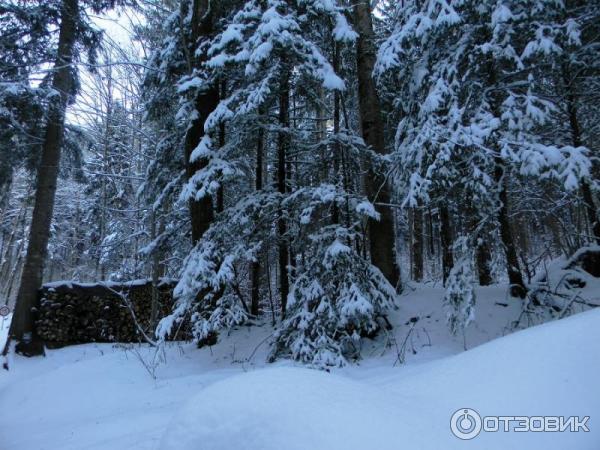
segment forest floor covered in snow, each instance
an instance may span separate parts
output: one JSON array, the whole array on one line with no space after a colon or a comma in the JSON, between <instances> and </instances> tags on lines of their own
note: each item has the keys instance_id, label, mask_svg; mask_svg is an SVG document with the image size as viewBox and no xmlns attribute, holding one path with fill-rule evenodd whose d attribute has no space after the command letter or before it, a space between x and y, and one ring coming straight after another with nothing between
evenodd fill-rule
<instances>
[{"instance_id":1,"label":"forest floor covered in snow","mask_svg":"<svg viewBox=\"0 0 600 450\"><path fill-rule=\"evenodd\" d=\"M163 354L165 362L153 366L154 350L146 346L89 344L48 351L45 358L26 359L16 356L10 360L11 371L0 372L0 450L82 450L86 449L237 450L471 449L600 449L600 309L513 333L511 323L520 316L520 302L507 297L505 285L477 289L476 321L469 326L465 338L449 335L442 306L443 288L419 284L400 297L399 309L389 316L395 329L363 345L361 362L328 372L308 369L288 361L266 364L271 326L239 327L211 348L197 349L191 344L169 344ZM470 441L457 439L450 431L450 417L461 408L471 408L483 416L589 416L589 432L484 432Z\"/></svg>"}]
</instances>

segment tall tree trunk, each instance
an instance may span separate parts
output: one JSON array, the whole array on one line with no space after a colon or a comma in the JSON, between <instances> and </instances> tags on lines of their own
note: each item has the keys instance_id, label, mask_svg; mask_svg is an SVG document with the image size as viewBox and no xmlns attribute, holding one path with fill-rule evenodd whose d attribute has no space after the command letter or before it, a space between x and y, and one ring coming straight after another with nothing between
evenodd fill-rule
<instances>
[{"instance_id":1,"label":"tall tree trunk","mask_svg":"<svg viewBox=\"0 0 600 450\"><path fill-rule=\"evenodd\" d=\"M384 128L380 102L372 75L376 57L374 43L374 36L370 4L370 0L358 0L354 6L354 26L359 35L357 43L357 68L359 107L361 128L364 141L374 151L380 154L385 154ZM376 208L381 217L379 221L369 220L369 236L371 259L374 265L378 267L392 285L400 289L400 275L394 252L395 235L394 230L394 218L391 208L387 206L390 202L389 188L383 175L375 171L372 166L368 168L365 180L365 188L369 200L377 203Z\"/></svg>"},{"instance_id":2,"label":"tall tree trunk","mask_svg":"<svg viewBox=\"0 0 600 450\"><path fill-rule=\"evenodd\" d=\"M38 168L36 193L26 257L16 302L15 310L9 334L18 341L16 351L27 356L44 354L43 344L36 334L33 309L38 301L38 290L42 284L55 197L62 141L64 130L65 111L73 84L71 73L71 65L75 41L76 23L79 13L78 0L63 0L61 8L61 20L58 45L58 50L52 87L59 95L53 97L49 107L41 160Z\"/></svg>"},{"instance_id":3,"label":"tall tree trunk","mask_svg":"<svg viewBox=\"0 0 600 450\"><path fill-rule=\"evenodd\" d=\"M218 105L219 101L219 87L217 81L214 84L199 92L195 100L196 117L191 123L185 137L184 152L186 167L186 174L189 180L197 172L205 168L207 164L207 160L201 159L191 162L191 155L205 135L204 126L207 118ZM198 200L191 198L189 204L192 235L192 241L195 245L207 230L214 219L213 202L212 197L208 195ZM213 31L212 20L209 0L193 0L191 43L195 45L199 39L209 37ZM208 56L204 54L197 57L193 63L197 66Z\"/></svg>"},{"instance_id":4,"label":"tall tree trunk","mask_svg":"<svg viewBox=\"0 0 600 450\"><path fill-rule=\"evenodd\" d=\"M439 213L440 215L440 235L442 259L442 265L443 283L445 284L448 278L453 265L453 252L452 243L453 241L448 208L444 205L440 205Z\"/></svg>"},{"instance_id":5,"label":"tall tree trunk","mask_svg":"<svg viewBox=\"0 0 600 450\"><path fill-rule=\"evenodd\" d=\"M224 208L224 188L222 184L218 187L217 195L217 199L216 212L219 213L223 212ZM225 123L221 122L219 126L219 147L222 148L225 146L226 140L226 130ZM227 94L227 85L226 80L223 80L219 83L220 87L220 98L225 98Z\"/></svg>"},{"instance_id":6,"label":"tall tree trunk","mask_svg":"<svg viewBox=\"0 0 600 450\"><path fill-rule=\"evenodd\" d=\"M490 266L491 262L491 257L490 250L485 238L478 237L476 247L476 261L478 274L479 284L482 286L487 286L492 283L491 268Z\"/></svg>"},{"instance_id":7,"label":"tall tree trunk","mask_svg":"<svg viewBox=\"0 0 600 450\"><path fill-rule=\"evenodd\" d=\"M499 189L499 197L500 205L498 213L498 219L500 227L500 233L506 256L507 272L510 284L510 294L515 297L525 298L527 291L523 280L514 238L510 225L508 210L508 196L507 183L504 163L499 158L496 162L495 174L495 181Z\"/></svg>"},{"instance_id":8,"label":"tall tree trunk","mask_svg":"<svg viewBox=\"0 0 600 450\"><path fill-rule=\"evenodd\" d=\"M289 115L290 93L290 72L286 68L281 76L279 107L279 127L277 153L277 188L279 193L284 194L287 192L287 187L286 158L289 145ZM289 292L288 265L289 256L288 243L286 238L287 224L282 211L280 211L277 225L278 235L278 247L279 283L280 297L282 318L286 317L287 297Z\"/></svg>"},{"instance_id":9,"label":"tall tree trunk","mask_svg":"<svg viewBox=\"0 0 600 450\"><path fill-rule=\"evenodd\" d=\"M411 247L412 257L412 277L414 281L419 282L423 280L423 267L424 263L423 254L423 211L418 207L412 209L412 243Z\"/></svg>"},{"instance_id":10,"label":"tall tree trunk","mask_svg":"<svg viewBox=\"0 0 600 450\"><path fill-rule=\"evenodd\" d=\"M260 289L260 261L258 260L259 256L257 254L257 260L252 262L251 267L251 314L258 317L259 311ZM261 191L263 188L263 167L264 145L264 131L261 124L259 126L257 141L256 156L255 179L255 188L257 192Z\"/></svg>"},{"instance_id":11,"label":"tall tree trunk","mask_svg":"<svg viewBox=\"0 0 600 450\"><path fill-rule=\"evenodd\" d=\"M152 329L154 329L158 323L160 308L160 296L159 289L160 279L164 271L164 267L161 262L162 253L160 247L154 249L152 256L151 269L152 287L151 310L151 315L150 320ZM158 218L159 215L157 211L153 208L151 212L151 238L153 242L163 233L165 227L163 218ZM157 222L159 222L158 229L157 228Z\"/></svg>"},{"instance_id":12,"label":"tall tree trunk","mask_svg":"<svg viewBox=\"0 0 600 450\"><path fill-rule=\"evenodd\" d=\"M430 207L427 212L427 237L429 256L434 259L436 252L436 241L434 238L435 233L434 232L434 221L432 211Z\"/></svg>"},{"instance_id":13,"label":"tall tree trunk","mask_svg":"<svg viewBox=\"0 0 600 450\"><path fill-rule=\"evenodd\" d=\"M340 175L340 169L341 147L337 139L337 136L340 131L340 121L341 117L340 112L340 92L336 89L333 94L333 132L336 137L332 147L333 165L332 171L333 175L333 183L338 187L340 186L342 178ZM338 42L334 40L332 44L334 49L333 68L335 73L339 74L340 70L340 55ZM333 202L332 209L332 224L340 224L340 213L339 208L336 202ZM346 192L346 187L344 184L344 192Z\"/></svg>"},{"instance_id":14,"label":"tall tree trunk","mask_svg":"<svg viewBox=\"0 0 600 450\"><path fill-rule=\"evenodd\" d=\"M479 283L482 286L487 286L492 283L491 264L491 254L488 242L488 233L479 226L481 222L476 210L468 207L465 213L466 219L469 226L469 232L473 235L475 248L475 260Z\"/></svg>"},{"instance_id":15,"label":"tall tree trunk","mask_svg":"<svg viewBox=\"0 0 600 450\"><path fill-rule=\"evenodd\" d=\"M508 183L505 164L501 157L497 156L495 159L494 178L498 191L499 201L498 220L500 228L500 234L506 257L506 267L510 285L510 294L515 297L525 298L527 291L523 279L518 259L516 246L510 223L508 212ZM501 118L501 106L504 94L500 91L491 92L491 106L495 116ZM489 55L489 80L490 86L495 86L497 82L496 63L493 55ZM497 154L500 154L499 148L495 148Z\"/></svg>"}]
</instances>

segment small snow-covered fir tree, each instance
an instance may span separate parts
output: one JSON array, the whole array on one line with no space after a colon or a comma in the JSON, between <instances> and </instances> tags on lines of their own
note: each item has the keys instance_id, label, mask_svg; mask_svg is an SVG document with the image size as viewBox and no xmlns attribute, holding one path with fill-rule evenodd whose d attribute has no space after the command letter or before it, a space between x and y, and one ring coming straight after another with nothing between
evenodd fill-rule
<instances>
[{"instance_id":1,"label":"small snow-covered fir tree","mask_svg":"<svg viewBox=\"0 0 600 450\"><path fill-rule=\"evenodd\" d=\"M300 201L307 196L312 200L300 213L300 227L313 228L310 233L301 264L296 268L297 274L289 295L287 317L277 332L270 358L288 356L296 360L319 367L344 365L348 359L360 358L360 342L362 337L375 334L381 326L380 318L393 306L396 293L383 274L357 251L357 242L361 239L358 227L350 228L336 224L314 227L315 213L319 207L344 202L343 195L338 195L332 186L322 186L315 189L307 189L297 192L291 201ZM372 204L365 200L352 199L357 218L379 218Z\"/></svg>"},{"instance_id":2,"label":"small snow-covered fir tree","mask_svg":"<svg viewBox=\"0 0 600 450\"><path fill-rule=\"evenodd\" d=\"M177 305L172 314L161 321L156 334L165 339L172 331L174 326L186 317L191 317L193 338L200 345L213 342L219 331L244 323L250 317L250 311L240 290L241 279L238 272L240 268L255 259L263 240L272 235L272 224L276 217L276 212L279 206L279 195L273 192L266 192L262 195L246 196L218 216L215 221L183 263L183 272L174 293L177 299Z\"/></svg>"}]
</instances>

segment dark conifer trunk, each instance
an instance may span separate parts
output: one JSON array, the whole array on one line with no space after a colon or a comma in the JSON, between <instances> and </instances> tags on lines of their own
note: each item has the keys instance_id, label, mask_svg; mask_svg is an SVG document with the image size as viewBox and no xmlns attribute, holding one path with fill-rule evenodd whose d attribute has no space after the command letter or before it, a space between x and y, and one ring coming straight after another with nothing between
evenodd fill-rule
<instances>
[{"instance_id":1,"label":"dark conifer trunk","mask_svg":"<svg viewBox=\"0 0 600 450\"><path fill-rule=\"evenodd\" d=\"M255 316L259 315L260 284L260 266L259 257L257 254L257 260L251 263L251 313ZM263 188L263 168L264 146L264 131L261 125L259 125L256 154L255 181L255 188L257 192L261 191Z\"/></svg>"},{"instance_id":2,"label":"dark conifer trunk","mask_svg":"<svg viewBox=\"0 0 600 450\"><path fill-rule=\"evenodd\" d=\"M412 277L414 281L419 282L423 280L423 268L424 264L423 253L423 211L418 207L412 209L412 243L411 247L412 257Z\"/></svg>"},{"instance_id":3,"label":"dark conifer trunk","mask_svg":"<svg viewBox=\"0 0 600 450\"><path fill-rule=\"evenodd\" d=\"M376 58L370 0L358 0L354 6L354 26L359 35L357 43L357 67L359 108L361 127L363 138L366 144L376 152L380 154L385 154L384 128L380 102L372 75ZM371 259L374 265L378 267L392 285L400 289L400 276L399 269L396 263L394 250L395 246L394 218L392 211L389 206L390 200L389 188L384 175L369 167L365 179L365 189L369 200L377 203L376 210L380 213L381 217L379 221L369 220L369 236Z\"/></svg>"},{"instance_id":4,"label":"dark conifer trunk","mask_svg":"<svg viewBox=\"0 0 600 450\"><path fill-rule=\"evenodd\" d=\"M340 169L341 147L338 141L336 140L333 145L332 151L333 155L333 179L336 186L340 186L341 176ZM340 131L341 116L340 111L340 92L336 90L333 94L333 133L337 136ZM332 45L334 50L333 61L333 68L335 72L339 74L340 70L340 57L339 44L334 41ZM340 211L336 202L333 202L332 209L332 223L336 224L340 224ZM344 186L344 192L346 187Z\"/></svg>"},{"instance_id":5,"label":"dark conifer trunk","mask_svg":"<svg viewBox=\"0 0 600 450\"><path fill-rule=\"evenodd\" d=\"M279 97L279 125L280 129L278 134L277 153L277 189L280 194L285 194L287 191L287 167L286 160L289 144L289 116L290 94L290 74L287 67L282 74ZM286 316L287 298L289 291L288 269L289 251L286 235L287 231L287 226L285 218L282 211L280 211L277 224L278 236L278 250L279 280L279 285L282 319Z\"/></svg>"},{"instance_id":6,"label":"dark conifer trunk","mask_svg":"<svg viewBox=\"0 0 600 450\"><path fill-rule=\"evenodd\" d=\"M575 96L573 93L572 81L569 75L569 70L565 66L563 69L563 76L567 91L567 110L573 147L578 147L582 145L581 132L577 115L577 109ZM593 198L593 194L589 184L586 180L582 180L581 185L581 192L587 217L590 223L592 234L596 243L600 245L600 220L596 206Z\"/></svg>"},{"instance_id":7,"label":"dark conifer trunk","mask_svg":"<svg viewBox=\"0 0 600 450\"><path fill-rule=\"evenodd\" d=\"M224 190L224 186L221 184L218 189L217 193L216 212L220 213L224 211L224 198L225 194ZM226 140L226 127L224 122L221 122L219 129L219 147L222 148L225 146ZM226 98L227 94L227 84L225 80L223 80L219 83L220 85L220 98Z\"/></svg>"},{"instance_id":8,"label":"dark conifer trunk","mask_svg":"<svg viewBox=\"0 0 600 450\"><path fill-rule=\"evenodd\" d=\"M440 218L440 235L442 259L442 263L443 283L445 284L448 278L454 263L453 262L452 234L449 213L447 206L441 205L439 210Z\"/></svg>"},{"instance_id":9,"label":"dark conifer trunk","mask_svg":"<svg viewBox=\"0 0 600 450\"><path fill-rule=\"evenodd\" d=\"M491 267L490 268L491 260L491 255L490 250L485 238L478 238L476 250L476 261L478 274L479 284L482 286L487 286L492 284Z\"/></svg>"},{"instance_id":10,"label":"dark conifer trunk","mask_svg":"<svg viewBox=\"0 0 600 450\"><path fill-rule=\"evenodd\" d=\"M508 211L508 182L505 164L501 157L495 157L494 178L498 192L499 207L497 220L498 219L500 231L500 235L504 249L506 258L506 267L510 285L510 294L515 297L525 298L527 291L523 280L514 237L511 229ZM492 109L496 117L501 118L501 113L500 106L503 100L503 95L502 91L498 90L490 94L491 99ZM497 82L496 65L493 55L490 55L489 74L489 80L490 86L495 86ZM500 152L497 147L496 151L499 156Z\"/></svg>"},{"instance_id":11,"label":"dark conifer trunk","mask_svg":"<svg viewBox=\"0 0 600 450\"><path fill-rule=\"evenodd\" d=\"M219 87L217 81L214 84L198 93L195 100L195 107L198 114L191 124L185 136L184 153L186 168L186 174L189 179L198 171L206 167L207 161L200 159L193 162L190 159L192 153L196 148L205 134L204 127L207 118L218 105L219 101ZM213 199L208 195L198 200L192 198L189 202L189 206L191 222L192 242L196 244L209 227L214 218ZM213 31L212 20L209 0L193 0L193 6L191 43L195 45L201 37L209 37ZM208 56L201 54L191 62L198 66Z\"/></svg>"},{"instance_id":12,"label":"dark conifer trunk","mask_svg":"<svg viewBox=\"0 0 600 450\"><path fill-rule=\"evenodd\" d=\"M470 228L470 232L473 236L475 260L479 283L482 286L486 286L492 284L491 263L491 253L488 241L489 237L487 232L478 225L482 224L479 220L480 218L476 211L469 209L466 213L467 218Z\"/></svg>"},{"instance_id":13,"label":"dark conifer trunk","mask_svg":"<svg viewBox=\"0 0 600 450\"><path fill-rule=\"evenodd\" d=\"M507 183L504 165L501 160L497 160L494 174L496 183L499 190L499 204L498 219L500 227L500 234L505 251L508 277L510 285L510 294L515 297L525 298L527 291L523 280L514 238L510 225L508 210L508 196Z\"/></svg>"},{"instance_id":14,"label":"dark conifer trunk","mask_svg":"<svg viewBox=\"0 0 600 450\"><path fill-rule=\"evenodd\" d=\"M76 24L79 14L78 0L63 0L61 8L61 20L58 45L58 51L51 88L60 94L51 98L50 102L40 164L38 169L36 194L25 262L10 331L11 336L18 341L16 351L27 356L39 355L44 353L43 343L38 338L35 331L35 319L33 310L38 301L38 290L43 282L43 275L54 205L64 128L65 112L73 86L71 67L76 36Z\"/></svg>"}]
</instances>

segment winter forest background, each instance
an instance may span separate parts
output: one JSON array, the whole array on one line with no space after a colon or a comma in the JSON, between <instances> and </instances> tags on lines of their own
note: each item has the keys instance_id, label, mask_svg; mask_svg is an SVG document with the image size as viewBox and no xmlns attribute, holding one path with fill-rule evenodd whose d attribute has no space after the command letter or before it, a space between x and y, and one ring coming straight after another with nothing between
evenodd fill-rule
<instances>
[{"instance_id":1,"label":"winter forest background","mask_svg":"<svg viewBox=\"0 0 600 450\"><path fill-rule=\"evenodd\" d=\"M174 311L163 318L154 307L155 343L167 338L183 320L190 320L195 343L212 344L234 326L270 323L274 328L268 360L289 358L318 367L343 365L360 357L360 341L389 327L386 314L396 306L398 294L428 285L445 286L443 306L451 332L460 335L476 315L475 285L503 284L509 297L540 322L594 305L544 278L552 261L600 243L599 195L600 155L600 2L593 0L354 0L46 0L0 1L0 302L15 308L11 333L21 345L36 341L32 310L41 283L58 280L92 282L177 279Z\"/></svg>"}]
</instances>

